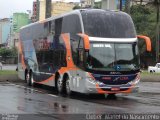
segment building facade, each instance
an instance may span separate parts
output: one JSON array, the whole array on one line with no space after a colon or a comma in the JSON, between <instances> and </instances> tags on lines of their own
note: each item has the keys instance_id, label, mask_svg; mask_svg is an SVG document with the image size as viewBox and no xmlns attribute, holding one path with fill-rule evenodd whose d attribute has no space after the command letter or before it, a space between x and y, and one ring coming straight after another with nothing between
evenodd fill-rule
<instances>
[{"instance_id":1,"label":"building facade","mask_svg":"<svg viewBox=\"0 0 160 120\"><path fill-rule=\"evenodd\" d=\"M64 14L63 13L71 11L75 5L74 3L70 2L70 3L63 1L54 1L50 3L48 3L47 5L46 0L39 0L38 4L37 4L39 7L39 11L37 7L36 9L36 15L38 11L39 16L39 20L41 21L45 19L46 17L47 19L47 16L56 16L60 14ZM35 16L35 12L34 14L35 9L34 8L33 15L34 16ZM52 15L49 15L49 14L50 10L51 12L50 14ZM32 6L35 7L35 5ZM35 4L37 3L32 3ZM48 10L49 12L46 11ZM50 5L51 3L51 7Z\"/></svg>"},{"instance_id":2,"label":"building facade","mask_svg":"<svg viewBox=\"0 0 160 120\"><path fill-rule=\"evenodd\" d=\"M13 13L13 31L14 33L18 33L21 27L27 25L29 22L29 15L26 13Z\"/></svg>"},{"instance_id":3,"label":"building facade","mask_svg":"<svg viewBox=\"0 0 160 120\"><path fill-rule=\"evenodd\" d=\"M39 2L35 1L33 3L33 7L32 12L33 10L32 15L32 19L31 17L32 22L36 22L37 20L37 16L38 8L38 4L37 3Z\"/></svg>"},{"instance_id":4,"label":"building facade","mask_svg":"<svg viewBox=\"0 0 160 120\"><path fill-rule=\"evenodd\" d=\"M14 47L12 46L17 47L16 45L17 45L19 37L19 34L20 28L28 24L29 24L30 20L29 19L29 14L25 13L13 13L12 23L11 28L12 28L11 31L11 37L9 43L9 47Z\"/></svg>"},{"instance_id":5,"label":"building facade","mask_svg":"<svg viewBox=\"0 0 160 120\"><path fill-rule=\"evenodd\" d=\"M52 16L57 16L57 15L65 13L73 10L73 7L76 5L73 3L60 2L56 1L58 2L53 2L52 5L52 13L51 11Z\"/></svg>"},{"instance_id":6,"label":"building facade","mask_svg":"<svg viewBox=\"0 0 160 120\"><path fill-rule=\"evenodd\" d=\"M92 2L94 0L81 0L81 7L84 8L91 8Z\"/></svg>"},{"instance_id":7,"label":"building facade","mask_svg":"<svg viewBox=\"0 0 160 120\"><path fill-rule=\"evenodd\" d=\"M0 44L7 44L8 41L10 36L11 30L11 26L10 19L8 18L3 18L5 19L1 19L0 22Z\"/></svg>"},{"instance_id":8,"label":"building facade","mask_svg":"<svg viewBox=\"0 0 160 120\"><path fill-rule=\"evenodd\" d=\"M39 12L38 10L39 14L39 19L40 21L45 19L46 5L46 0L39 0Z\"/></svg>"}]
</instances>

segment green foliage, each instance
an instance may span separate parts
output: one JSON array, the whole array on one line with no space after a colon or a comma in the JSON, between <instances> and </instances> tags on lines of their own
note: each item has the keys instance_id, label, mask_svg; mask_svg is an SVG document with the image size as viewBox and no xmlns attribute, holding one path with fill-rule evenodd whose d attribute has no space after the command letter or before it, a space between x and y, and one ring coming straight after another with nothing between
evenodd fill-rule
<instances>
[{"instance_id":1,"label":"green foliage","mask_svg":"<svg viewBox=\"0 0 160 120\"><path fill-rule=\"evenodd\" d=\"M11 56L16 57L18 56L18 51L16 47L12 47L14 48L11 48Z\"/></svg>"},{"instance_id":2,"label":"green foliage","mask_svg":"<svg viewBox=\"0 0 160 120\"><path fill-rule=\"evenodd\" d=\"M16 76L17 72L18 71L10 70L0 70L0 75L14 75L15 74Z\"/></svg>"},{"instance_id":3,"label":"green foliage","mask_svg":"<svg viewBox=\"0 0 160 120\"><path fill-rule=\"evenodd\" d=\"M82 8L78 5L77 5L73 7L73 10L77 9L81 9Z\"/></svg>"},{"instance_id":4,"label":"green foliage","mask_svg":"<svg viewBox=\"0 0 160 120\"><path fill-rule=\"evenodd\" d=\"M98 2L95 2L94 8L99 9L101 9L102 1Z\"/></svg>"},{"instance_id":5,"label":"green foliage","mask_svg":"<svg viewBox=\"0 0 160 120\"><path fill-rule=\"evenodd\" d=\"M156 24L157 26L156 19L156 8L154 6L150 5L144 6L140 5L136 5L131 7L131 16L135 25L136 30L137 32L137 34L141 35L145 35L151 38L152 44L152 54L155 55L156 48L154 47L156 43L155 41L156 35ZM146 50L144 41L140 41L139 46L141 54Z\"/></svg>"},{"instance_id":6,"label":"green foliage","mask_svg":"<svg viewBox=\"0 0 160 120\"><path fill-rule=\"evenodd\" d=\"M2 56L2 58L8 57L12 57L12 56L16 57L17 55L17 49L15 48L10 48L12 49L6 48L0 48L0 56Z\"/></svg>"}]
</instances>

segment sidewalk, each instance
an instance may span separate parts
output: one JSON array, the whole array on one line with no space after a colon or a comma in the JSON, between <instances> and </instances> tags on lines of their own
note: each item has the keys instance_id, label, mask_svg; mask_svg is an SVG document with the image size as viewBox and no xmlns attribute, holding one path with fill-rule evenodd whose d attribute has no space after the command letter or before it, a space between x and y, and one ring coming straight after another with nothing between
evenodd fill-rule
<instances>
[{"instance_id":1,"label":"sidewalk","mask_svg":"<svg viewBox=\"0 0 160 120\"><path fill-rule=\"evenodd\" d=\"M17 66L16 64L3 64L2 69L3 70L16 70Z\"/></svg>"}]
</instances>

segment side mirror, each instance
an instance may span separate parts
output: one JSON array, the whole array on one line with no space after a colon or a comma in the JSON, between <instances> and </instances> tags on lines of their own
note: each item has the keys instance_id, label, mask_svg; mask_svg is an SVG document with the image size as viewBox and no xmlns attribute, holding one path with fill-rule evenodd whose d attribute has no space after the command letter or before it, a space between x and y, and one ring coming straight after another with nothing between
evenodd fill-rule
<instances>
[{"instance_id":1,"label":"side mirror","mask_svg":"<svg viewBox=\"0 0 160 120\"><path fill-rule=\"evenodd\" d=\"M150 52L151 52L151 42L150 38L146 36L138 35L137 38L144 39L146 44L147 51Z\"/></svg>"},{"instance_id":2,"label":"side mirror","mask_svg":"<svg viewBox=\"0 0 160 120\"><path fill-rule=\"evenodd\" d=\"M81 36L84 42L84 47L85 51L89 51L90 47L89 36L88 35L79 33L78 36L79 34L80 38Z\"/></svg>"}]
</instances>

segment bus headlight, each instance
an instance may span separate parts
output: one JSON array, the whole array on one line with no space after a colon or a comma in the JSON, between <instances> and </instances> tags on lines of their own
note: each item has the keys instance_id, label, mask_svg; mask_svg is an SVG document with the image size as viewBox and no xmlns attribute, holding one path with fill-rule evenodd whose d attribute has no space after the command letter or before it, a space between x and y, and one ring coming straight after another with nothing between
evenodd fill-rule
<instances>
[{"instance_id":1,"label":"bus headlight","mask_svg":"<svg viewBox=\"0 0 160 120\"><path fill-rule=\"evenodd\" d=\"M128 82L128 84L133 85L135 85L139 83L140 79L140 74L138 74L135 79L135 80Z\"/></svg>"},{"instance_id":2,"label":"bus headlight","mask_svg":"<svg viewBox=\"0 0 160 120\"><path fill-rule=\"evenodd\" d=\"M88 76L87 81L92 84L96 84L96 81L89 77Z\"/></svg>"},{"instance_id":3,"label":"bus headlight","mask_svg":"<svg viewBox=\"0 0 160 120\"><path fill-rule=\"evenodd\" d=\"M93 80L93 79L89 77L88 76L87 81L92 84L105 85L105 84L99 81Z\"/></svg>"}]
</instances>

